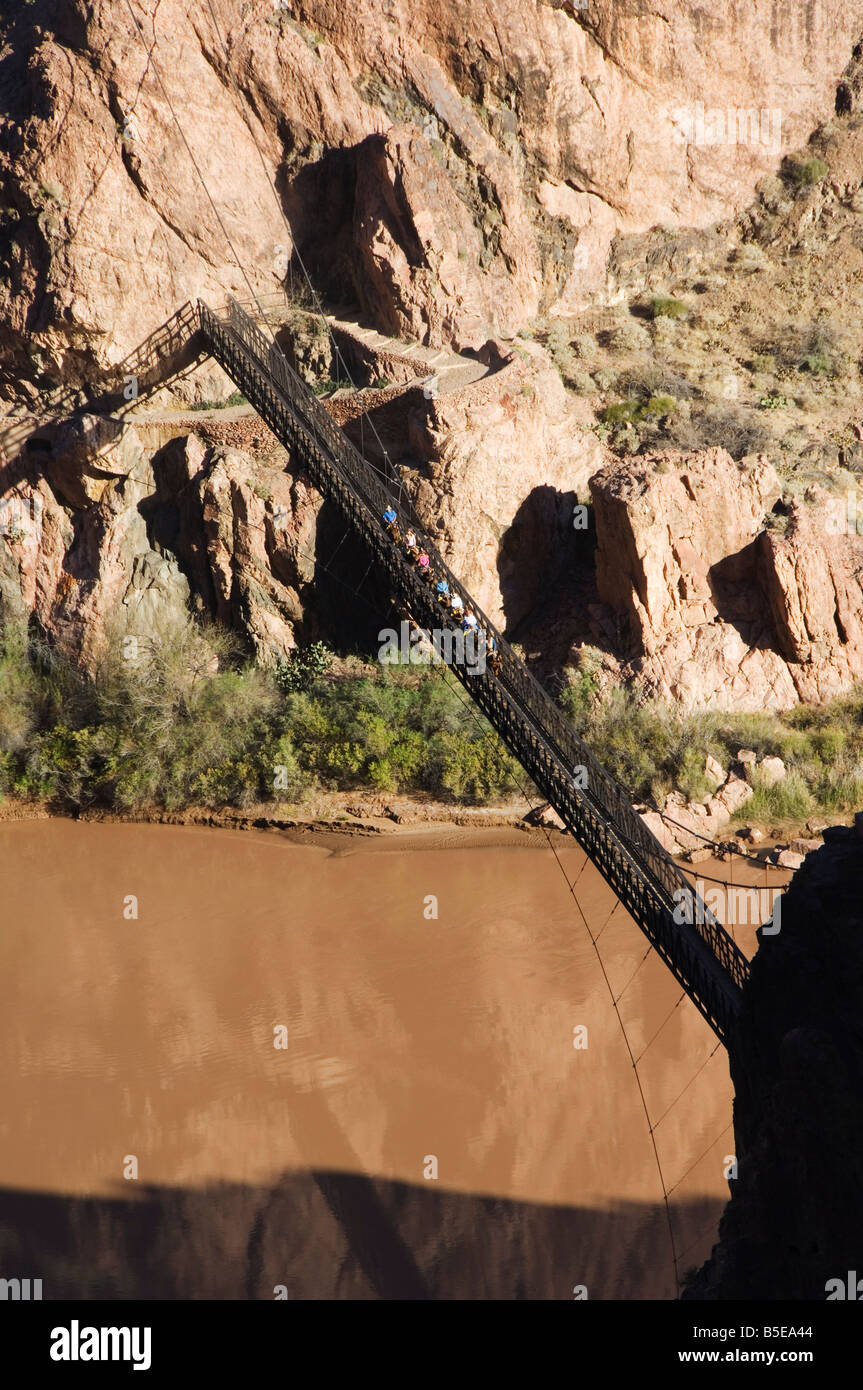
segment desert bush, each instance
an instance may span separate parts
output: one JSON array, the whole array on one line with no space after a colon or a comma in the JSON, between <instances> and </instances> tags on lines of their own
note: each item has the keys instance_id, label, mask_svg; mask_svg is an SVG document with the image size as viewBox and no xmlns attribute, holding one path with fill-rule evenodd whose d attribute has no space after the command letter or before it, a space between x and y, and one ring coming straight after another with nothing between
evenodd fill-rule
<instances>
[{"instance_id":1,"label":"desert bush","mask_svg":"<svg viewBox=\"0 0 863 1390\"><path fill-rule=\"evenodd\" d=\"M39 692L37 678L31 664L26 630L22 624L11 624L0 637L0 753L13 753L25 747L29 736L38 721L39 713Z\"/></svg>"},{"instance_id":2,"label":"desert bush","mask_svg":"<svg viewBox=\"0 0 863 1390\"><path fill-rule=\"evenodd\" d=\"M616 424L634 422L641 418L642 403L636 399L631 399L613 403L606 407L602 413L602 421L608 424Z\"/></svg>"},{"instance_id":3,"label":"desert bush","mask_svg":"<svg viewBox=\"0 0 863 1390\"><path fill-rule=\"evenodd\" d=\"M676 320L685 316L688 312L687 305L678 299L668 296L653 296L650 303L650 312L653 319L667 318Z\"/></svg>"},{"instance_id":4,"label":"desert bush","mask_svg":"<svg viewBox=\"0 0 863 1390\"><path fill-rule=\"evenodd\" d=\"M193 411L199 411L221 409L238 406L247 403L247 397L239 391L234 391L222 401L206 399L193 403L189 408Z\"/></svg>"},{"instance_id":5,"label":"desert bush","mask_svg":"<svg viewBox=\"0 0 863 1390\"><path fill-rule=\"evenodd\" d=\"M816 808L815 798L800 772L791 772L781 781L771 785L761 782L756 769L754 776L754 795L736 814L736 819L769 821L784 820L800 821L810 815Z\"/></svg>"},{"instance_id":6,"label":"desert bush","mask_svg":"<svg viewBox=\"0 0 863 1390\"><path fill-rule=\"evenodd\" d=\"M589 361L595 360L598 350L598 345L596 339L592 334L586 333L582 333L575 336L571 346L575 356L582 360Z\"/></svg>"},{"instance_id":7,"label":"desert bush","mask_svg":"<svg viewBox=\"0 0 863 1390\"><path fill-rule=\"evenodd\" d=\"M661 418L672 413L677 405L673 397L665 394L657 394L649 397L642 407L643 417Z\"/></svg>"},{"instance_id":8,"label":"desert bush","mask_svg":"<svg viewBox=\"0 0 863 1390\"><path fill-rule=\"evenodd\" d=\"M798 363L799 370L818 377L836 378L844 364L844 355L840 349L837 335L829 325L818 325L804 335Z\"/></svg>"},{"instance_id":9,"label":"desert bush","mask_svg":"<svg viewBox=\"0 0 863 1390\"><path fill-rule=\"evenodd\" d=\"M545 333L545 345L554 359L561 354L570 352L570 328L562 318L556 318L551 320Z\"/></svg>"},{"instance_id":10,"label":"desert bush","mask_svg":"<svg viewBox=\"0 0 863 1390\"><path fill-rule=\"evenodd\" d=\"M295 648L288 659L281 660L276 664L275 673L276 684L283 693L309 689L314 682L327 671L332 663L333 655L321 641Z\"/></svg>"},{"instance_id":11,"label":"desert bush","mask_svg":"<svg viewBox=\"0 0 863 1390\"><path fill-rule=\"evenodd\" d=\"M593 374L596 384L600 391L605 392L612 390L615 385L616 380L616 376L615 372L609 369L600 369Z\"/></svg>"},{"instance_id":12,"label":"desert bush","mask_svg":"<svg viewBox=\"0 0 863 1390\"><path fill-rule=\"evenodd\" d=\"M608 342L611 349L616 352L624 353L637 352L649 350L652 345L651 335L643 325L634 321L630 323L624 323L610 332Z\"/></svg>"},{"instance_id":13,"label":"desert bush","mask_svg":"<svg viewBox=\"0 0 863 1390\"><path fill-rule=\"evenodd\" d=\"M755 352L752 356L747 365L754 372L767 375L773 375L777 372L778 368L777 358L773 353L767 352Z\"/></svg>"},{"instance_id":14,"label":"desert bush","mask_svg":"<svg viewBox=\"0 0 863 1390\"><path fill-rule=\"evenodd\" d=\"M551 321L545 333L545 346L554 364L557 368L565 382L569 380L574 369L575 361L570 342L570 334L571 330L564 320L558 318Z\"/></svg>"},{"instance_id":15,"label":"desert bush","mask_svg":"<svg viewBox=\"0 0 863 1390\"><path fill-rule=\"evenodd\" d=\"M737 460L747 454L761 452L767 448L772 436L756 411L746 407L718 404L709 404L699 410L693 409L688 420L677 421L676 415L671 417L669 428L669 438L675 446L688 449L722 446Z\"/></svg>"},{"instance_id":16,"label":"desert bush","mask_svg":"<svg viewBox=\"0 0 863 1390\"><path fill-rule=\"evenodd\" d=\"M343 389L351 389L352 385L351 381L347 379L334 379L330 377L325 377L314 382L311 388L316 395L323 395Z\"/></svg>"},{"instance_id":17,"label":"desert bush","mask_svg":"<svg viewBox=\"0 0 863 1390\"><path fill-rule=\"evenodd\" d=\"M798 190L813 186L823 181L829 173L829 167L820 157L811 157L807 159L798 160L789 158L784 161L783 174L792 187Z\"/></svg>"},{"instance_id":18,"label":"desert bush","mask_svg":"<svg viewBox=\"0 0 863 1390\"><path fill-rule=\"evenodd\" d=\"M596 648L585 647L580 652L577 666L564 668L563 675L566 683L559 699L565 711L576 726L581 727L597 700L599 689L598 673L601 662L601 655Z\"/></svg>"},{"instance_id":19,"label":"desert bush","mask_svg":"<svg viewBox=\"0 0 863 1390\"><path fill-rule=\"evenodd\" d=\"M672 413L676 405L674 398L663 394L656 394L643 399L632 398L609 405L603 412L602 419L606 424L637 423L651 419L659 419Z\"/></svg>"}]
</instances>

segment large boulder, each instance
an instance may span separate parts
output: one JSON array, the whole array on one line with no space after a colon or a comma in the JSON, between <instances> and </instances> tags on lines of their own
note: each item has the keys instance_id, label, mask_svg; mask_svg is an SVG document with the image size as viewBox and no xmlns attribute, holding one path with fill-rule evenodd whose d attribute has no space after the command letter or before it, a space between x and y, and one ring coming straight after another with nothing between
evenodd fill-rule
<instances>
[{"instance_id":1,"label":"large boulder","mask_svg":"<svg viewBox=\"0 0 863 1390\"><path fill-rule=\"evenodd\" d=\"M782 493L773 465L761 457L735 462L721 447L695 453L654 453L611 464L591 479L597 530L596 574L599 597L628 633L630 667L657 693L689 707L719 707L749 710L790 708L800 700L819 700L851 688L863 669L863 538L828 534L832 512L818 495L792 505L790 521L784 536L766 524Z\"/></svg>"},{"instance_id":2,"label":"large boulder","mask_svg":"<svg viewBox=\"0 0 863 1390\"><path fill-rule=\"evenodd\" d=\"M587 497L588 480L604 458L581 402L569 395L543 355L536 352L528 362L517 356L511 364L460 391L441 396L415 417L411 443L425 465L421 471L405 470L420 515L435 536L445 559L496 625L512 628L538 603L562 562L585 535L573 527L578 496Z\"/></svg>"}]
</instances>

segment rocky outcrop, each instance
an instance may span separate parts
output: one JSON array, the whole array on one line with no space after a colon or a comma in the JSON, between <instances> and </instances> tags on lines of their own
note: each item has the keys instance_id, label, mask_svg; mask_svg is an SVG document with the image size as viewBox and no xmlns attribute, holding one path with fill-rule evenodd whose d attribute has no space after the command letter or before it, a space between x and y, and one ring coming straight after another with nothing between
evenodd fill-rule
<instances>
[{"instance_id":1,"label":"rocky outcrop","mask_svg":"<svg viewBox=\"0 0 863 1390\"><path fill-rule=\"evenodd\" d=\"M215 596L215 615L227 628L240 626L259 660L267 663L286 655L296 645L295 630L304 623L304 598L315 576L315 530L320 498L316 491L282 471L254 469L247 455L228 450L214 458L199 488L206 558Z\"/></svg>"},{"instance_id":2,"label":"rocky outcrop","mask_svg":"<svg viewBox=\"0 0 863 1390\"><path fill-rule=\"evenodd\" d=\"M810 491L809 506L797 499L792 505L785 535L765 531L760 540L759 575L775 628L777 644L789 666L800 699L813 702L829 698L846 689L863 675L863 535L838 534L836 501L817 488ZM848 509L838 505L838 521L848 519L841 514Z\"/></svg>"},{"instance_id":3,"label":"rocky outcrop","mask_svg":"<svg viewBox=\"0 0 863 1390\"><path fill-rule=\"evenodd\" d=\"M284 0L260 5L214 0L218 33L207 9L165 0L142 16L139 34L125 5L36 0L1 20L2 84L9 97L0 167L5 268L0 284L1 346L7 390L87 377L95 365L118 361L186 299L264 292L283 282L296 237L332 297L356 297L385 330L397 324L428 340L469 344L515 330L539 310L555 303L566 310L606 295L605 256L614 232L646 230L661 213L667 226L703 225L742 208L759 178L833 110L836 86L863 21L862 0L821 0L817 6L766 6L750 0L705 15L682 0L650 0L634 9L603 0L584 6L499 0L490 19L487 4L364 0L342 7L325 0ZM291 216L292 232L285 227L271 181Z\"/></svg>"},{"instance_id":4,"label":"rocky outcrop","mask_svg":"<svg viewBox=\"0 0 863 1390\"><path fill-rule=\"evenodd\" d=\"M155 452L145 447L135 426L84 418L57 429L57 443L40 478L33 469L21 476L3 500L5 527L0 543L0 621L28 618L50 639L75 654L90 669L98 663L108 642L121 643L124 637L151 638L197 609L238 631L261 661L273 661L295 646L297 627L315 619L306 610L315 569L315 528L321 497L308 485L273 466L233 448L207 447L194 433L170 440Z\"/></svg>"},{"instance_id":5,"label":"rocky outcrop","mask_svg":"<svg viewBox=\"0 0 863 1390\"><path fill-rule=\"evenodd\" d=\"M654 692L688 706L746 709L788 708L801 700L819 700L849 689L863 672L863 539L830 533L835 506L817 491L783 509L788 525L784 534L767 528L782 494L774 468L765 459L734 461L723 449L691 455L656 453L612 464L591 479L597 534L597 586L600 599L622 624L631 646L623 655Z\"/></svg>"},{"instance_id":6,"label":"rocky outcrop","mask_svg":"<svg viewBox=\"0 0 863 1390\"><path fill-rule=\"evenodd\" d=\"M410 450L425 464L421 471L409 468L402 470L418 510L450 566L492 620L502 628L513 628L537 604L549 582L579 539L573 525L577 498L587 498L588 480L604 460L584 407L565 391L558 374L535 349L494 374L413 412Z\"/></svg>"},{"instance_id":7,"label":"rocky outcrop","mask_svg":"<svg viewBox=\"0 0 863 1390\"><path fill-rule=\"evenodd\" d=\"M863 1047L859 1022L863 1005L863 817L859 815L856 828L826 828L824 846L808 856L781 900L781 931L761 937L744 994L740 1027L728 1050L735 1089L734 1113L737 1167L714 1253L682 1295L687 1299L794 1300L859 1299L856 1272L848 1293L849 1271L860 1271L860 1231L863 1226Z\"/></svg>"},{"instance_id":8,"label":"rocky outcrop","mask_svg":"<svg viewBox=\"0 0 863 1390\"><path fill-rule=\"evenodd\" d=\"M716 792L702 803L689 803L681 793L673 792L666 797L661 814L651 810L641 811L643 821L669 852L676 855L686 851L697 850L727 826L732 818L753 795L753 788L743 779L731 772Z\"/></svg>"},{"instance_id":9,"label":"rocky outcrop","mask_svg":"<svg viewBox=\"0 0 863 1390\"><path fill-rule=\"evenodd\" d=\"M141 628L162 591L171 612L187 604L239 632L260 660L277 660L295 645L297 632L317 636L317 515L322 501L249 406L186 413L158 410L160 391L122 415L81 414L52 422L17 419L26 445L37 435L38 452L18 451L0 473L0 509L34 510L20 534L7 530L0 543L5 559L6 607L34 616L47 635L77 652L92 667L109 626L116 636ZM434 389L415 384L333 396L330 411L371 457L383 446L400 469L404 484L445 556L496 622L511 627L531 609L573 545L573 507L604 457L584 405L568 394L542 351L532 344L515 353L491 344L489 362L439 353ZM420 375L429 371L428 353L406 359ZM358 339L374 368L375 345Z\"/></svg>"}]
</instances>

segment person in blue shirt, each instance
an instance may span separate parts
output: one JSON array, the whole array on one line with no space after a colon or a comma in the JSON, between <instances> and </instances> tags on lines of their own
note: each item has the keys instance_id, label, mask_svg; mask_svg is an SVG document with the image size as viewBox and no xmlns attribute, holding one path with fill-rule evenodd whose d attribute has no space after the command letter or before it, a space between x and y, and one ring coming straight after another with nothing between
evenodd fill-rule
<instances>
[{"instance_id":1,"label":"person in blue shirt","mask_svg":"<svg viewBox=\"0 0 863 1390\"><path fill-rule=\"evenodd\" d=\"M449 594L449 587L447 579L441 579L436 585L436 590L438 601L442 604L446 604Z\"/></svg>"},{"instance_id":2,"label":"person in blue shirt","mask_svg":"<svg viewBox=\"0 0 863 1390\"><path fill-rule=\"evenodd\" d=\"M392 538L398 542L400 535L397 525L397 513L391 503L384 512L382 518L386 528Z\"/></svg>"}]
</instances>

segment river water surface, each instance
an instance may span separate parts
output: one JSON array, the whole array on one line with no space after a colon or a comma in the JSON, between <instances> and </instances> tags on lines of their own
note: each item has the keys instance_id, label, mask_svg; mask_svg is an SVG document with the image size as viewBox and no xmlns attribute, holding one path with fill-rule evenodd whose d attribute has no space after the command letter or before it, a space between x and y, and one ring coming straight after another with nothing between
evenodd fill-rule
<instances>
[{"instance_id":1,"label":"river water surface","mask_svg":"<svg viewBox=\"0 0 863 1390\"><path fill-rule=\"evenodd\" d=\"M0 825L3 909L0 939L0 1051L4 1100L0 1126L0 1274L43 1278L44 1297L467 1298L672 1298L676 1291L668 1215L681 1276L709 1253L728 1188L722 1168L734 1149L726 1053L660 961L577 847L564 844L559 856L597 941L601 965L558 863L546 847L454 832L443 845L420 835L298 844L268 833L44 820ZM669 1201L668 1214L638 1086L609 991L616 997L643 1088ZM727 865L699 867L727 878Z\"/></svg>"}]
</instances>

